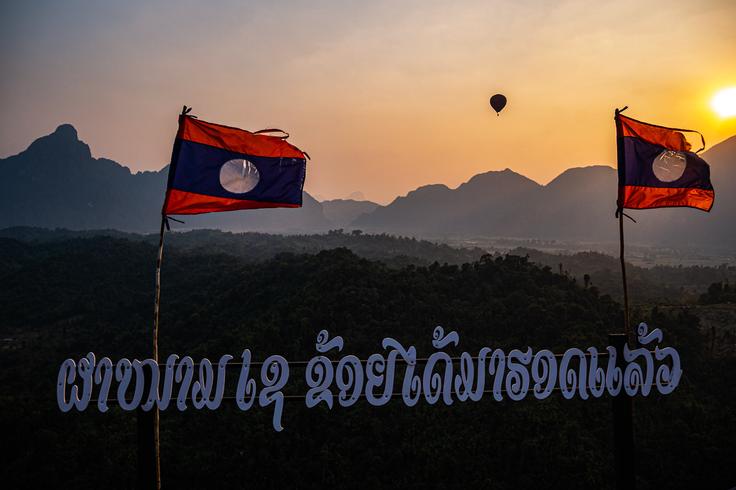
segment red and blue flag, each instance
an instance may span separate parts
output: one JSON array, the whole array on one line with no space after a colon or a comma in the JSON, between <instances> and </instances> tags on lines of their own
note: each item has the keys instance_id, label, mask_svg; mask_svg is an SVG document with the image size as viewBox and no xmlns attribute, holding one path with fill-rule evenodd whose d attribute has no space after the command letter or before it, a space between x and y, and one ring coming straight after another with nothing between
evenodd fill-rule
<instances>
[{"instance_id":1,"label":"red and blue flag","mask_svg":"<svg viewBox=\"0 0 736 490\"><path fill-rule=\"evenodd\" d=\"M642 209L669 207L690 207L708 211L712 208L715 194L710 179L710 169L708 164L693 151L683 132L695 132L695 131L670 128L649 124L617 114L616 122L618 144L619 208Z\"/></svg>"},{"instance_id":2,"label":"red and blue flag","mask_svg":"<svg viewBox=\"0 0 736 490\"><path fill-rule=\"evenodd\" d=\"M179 128L174 145L163 211L163 215L184 215L247 209L287 207L297 208L302 206L302 194L306 171L306 154L280 137L235 128L202 121L184 113L179 120Z\"/></svg>"}]
</instances>

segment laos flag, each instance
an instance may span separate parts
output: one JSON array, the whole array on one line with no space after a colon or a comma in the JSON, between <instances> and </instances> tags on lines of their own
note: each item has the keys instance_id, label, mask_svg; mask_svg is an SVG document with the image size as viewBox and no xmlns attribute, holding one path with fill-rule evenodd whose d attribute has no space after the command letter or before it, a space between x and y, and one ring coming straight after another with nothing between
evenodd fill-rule
<instances>
[{"instance_id":1,"label":"laos flag","mask_svg":"<svg viewBox=\"0 0 736 490\"><path fill-rule=\"evenodd\" d=\"M617 114L616 121L618 146L619 208L644 209L668 207L690 207L708 211L712 208L714 200L714 190L710 180L710 166L694 152L683 133L696 131L670 128L649 124Z\"/></svg>"},{"instance_id":2,"label":"laos flag","mask_svg":"<svg viewBox=\"0 0 736 490\"><path fill-rule=\"evenodd\" d=\"M263 134L276 132L280 130L265 130L254 133L244 130L202 121L183 113L179 120L179 127L173 150L163 211L163 215L184 215L247 209L287 207L296 208L301 207L307 155L296 147L286 142L286 138Z\"/></svg>"}]
</instances>

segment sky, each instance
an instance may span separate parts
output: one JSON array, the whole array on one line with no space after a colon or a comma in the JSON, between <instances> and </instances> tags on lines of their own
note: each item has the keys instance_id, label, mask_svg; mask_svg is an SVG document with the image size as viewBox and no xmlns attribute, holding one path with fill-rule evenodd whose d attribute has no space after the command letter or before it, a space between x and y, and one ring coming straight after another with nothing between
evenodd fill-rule
<instances>
[{"instance_id":1,"label":"sky","mask_svg":"<svg viewBox=\"0 0 736 490\"><path fill-rule=\"evenodd\" d=\"M455 187L480 172L510 168L544 184L569 167L615 163L614 108L629 105L627 115L662 125L699 129L710 145L736 134L736 118L720 118L708 103L719 89L736 86L736 3L731 0L503 1L306 1L302 2L192 1L3 1L0 11L0 158L16 154L38 137L67 122L74 125L95 156L113 159L135 171L159 169L168 163L179 110L186 103L200 119L253 130L276 126L291 133L290 142L311 154L305 190L324 199L344 197L356 191L383 204L423 184L442 183ZM498 118L488 105L488 98L499 91L508 97L508 105Z\"/></svg>"}]
</instances>

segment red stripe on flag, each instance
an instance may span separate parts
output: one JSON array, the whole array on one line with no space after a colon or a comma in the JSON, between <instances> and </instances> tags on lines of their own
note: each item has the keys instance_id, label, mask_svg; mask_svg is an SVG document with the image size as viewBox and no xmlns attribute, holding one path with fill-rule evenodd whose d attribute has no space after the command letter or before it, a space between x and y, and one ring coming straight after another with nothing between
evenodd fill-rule
<instances>
[{"instance_id":1,"label":"red stripe on flag","mask_svg":"<svg viewBox=\"0 0 736 490\"><path fill-rule=\"evenodd\" d=\"M183 191L175 189L169 189L167 192L163 213L167 215L186 215L225 211L248 209L271 208L300 208L301 204L279 203L217 197Z\"/></svg>"},{"instance_id":2,"label":"red stripe on flag","mask_svg":"<svg viewBox=\"0 0 736 490\"><path fill-rule=\"evenodd\" d=\"M622 136L627 137L635 137L650 143L661 146L668 149L678 151L691 151L691 145L680 131L645 123L620 115L622 132Z\"/></svg>"},{"instance_id":3,"label":"red stripe on flag","mask_svg":"<svg viewBox=\"0 0 736 490\"><path fill-rule=\"evenodd\" d=\"M198 120L184 115L177 134L177 138L207 145L238 153L254 156L284 158L292 158L305 159L303 152L283 139L278 137L263 135L256 135L248 131Z\"/></svg>"},{"instance_id":4,"label":"red stripe on flag","mask_svg":"<svg viewBox=\"0 0 736 490\"><path fill-rule=\"evenodd\" d=\"M690 207L700 209L707 212L712 208L714 200L714 191L696 188L666 188L639 186L623 186L623 207L631 209L645 209L669 207Z\"/></svg>"}]
</instances>

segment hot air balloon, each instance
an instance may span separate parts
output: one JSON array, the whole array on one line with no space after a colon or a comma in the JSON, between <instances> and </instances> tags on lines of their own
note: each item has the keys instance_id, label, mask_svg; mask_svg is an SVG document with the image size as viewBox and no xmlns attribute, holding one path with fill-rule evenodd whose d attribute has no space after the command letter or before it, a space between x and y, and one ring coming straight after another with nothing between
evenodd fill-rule
<instances>
[{"instance_id":1,"label":"hot air balloon","mask_svg":"<svg viewBox=\"0 0 736 490\"><path fill-rule=\"evenodd\" d=\"M490 104L492 108L496 111L498 116L501 110L506 106L507 100L505 96L501 94L494 94L490 99Z\"/></svg>"}]
</instances>

